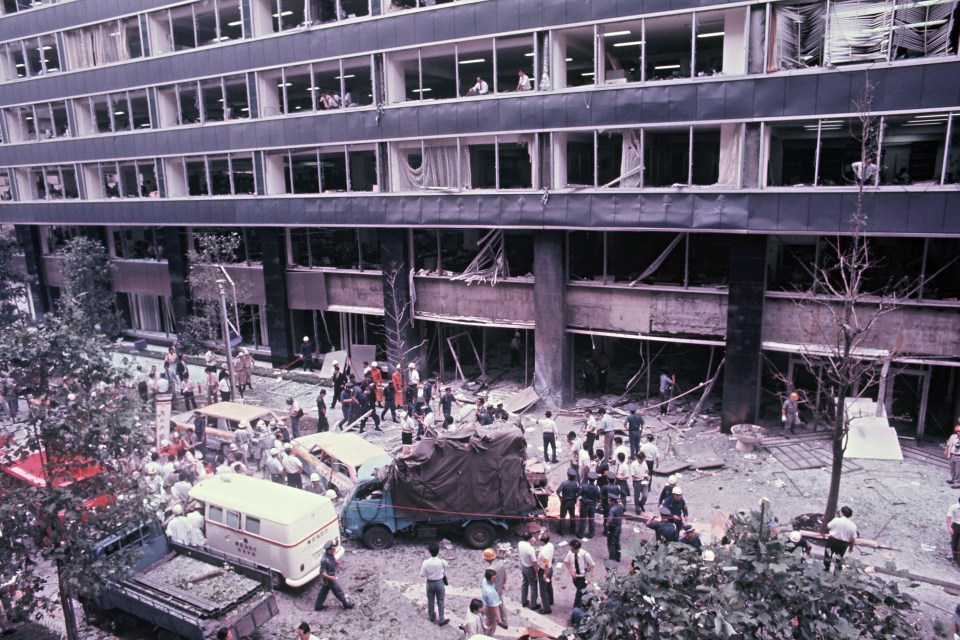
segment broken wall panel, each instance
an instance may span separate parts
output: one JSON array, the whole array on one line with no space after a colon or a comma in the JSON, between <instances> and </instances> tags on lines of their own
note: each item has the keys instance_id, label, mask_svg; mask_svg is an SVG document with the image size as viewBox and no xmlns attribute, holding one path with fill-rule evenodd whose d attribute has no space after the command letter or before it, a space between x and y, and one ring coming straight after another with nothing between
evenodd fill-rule
<instances>
[{"instance_id":1,"label":"broken wall panel","mask_svg":"<svg viewBox=\"0 0 960 640\"><path fill-rule=\"evenodd\" d=\"M604 287L578 283L569 285L567 289L567 321L569 326L583 328L600 328L628 333L647 334L652 332L670 334L694 334L720 336L726 333L726 293L696 290L688 292L671 290L641 289L622 287Z\"/></svg>"},{"instance_id":2,"label":"broken wall panel","mask_svg":"<svg viewBox=\"0 0 960 640\"><path fill-rule=\"evenodd\" d=\"M415 311L418 317L425 316L441 317L455 322L459 318L482 319L487 318L496 322L509 323L526 323L534 316L533 293L533 283L529 281L523 282L502 279L495 287L481 284L469 286L461 282L453 282L446 278L423 276L415 276L417 296Z\"/></svg>"}]
</instances>

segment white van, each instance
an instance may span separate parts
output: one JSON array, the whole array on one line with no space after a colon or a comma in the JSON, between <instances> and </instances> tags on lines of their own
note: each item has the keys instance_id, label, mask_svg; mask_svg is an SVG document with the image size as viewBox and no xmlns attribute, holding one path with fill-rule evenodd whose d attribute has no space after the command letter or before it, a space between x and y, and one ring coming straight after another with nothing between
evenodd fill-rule
<instances>
[{"instance_id":1,"label":"white van","mask_svg":"<svg viewBox=\"0 0 960 640\"><path fill-rule=\"evenodd\" d=\"M203 479L189 491L190 498L204 504L205 532L208 547L281 574L290 587L302 586L317 577L326 541L338 543L338 559L342 554L338 516L331 501L326 497L266 480L235 474L224 474Z\"/></svg>"}]
</instances>

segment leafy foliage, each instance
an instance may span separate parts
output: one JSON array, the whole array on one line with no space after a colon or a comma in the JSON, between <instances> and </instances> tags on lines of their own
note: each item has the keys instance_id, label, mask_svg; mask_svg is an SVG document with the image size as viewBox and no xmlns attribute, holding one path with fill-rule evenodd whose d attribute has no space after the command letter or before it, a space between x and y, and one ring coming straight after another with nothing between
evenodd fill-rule
<instances>
[{"instance_id":1,"label":"leafy foliage","mask_svg":"<svg viewBox=\"0 0 960 640\"><path fill-rule=\"evenodd\" d=\"M111 263L104 247L101 243L82 236L78 236L68 241L61 253L63 260L63 293L66 303L77 307L83 312L74 319L89 323L89 328L94 329L99 325L99 332L110 338L120 337L122 329L122 319L116 307L116 299L113 286L114 267Z\"/></svg>"},{"instance_id":2,"label":"leafy foliage","mask_svg":"<svg viewBox=\"0 0 960 640\"><path fill-rule=\"evenodd\" d=\"M0 323L12 322L19 312L18 302L23 299L25 292L23 275L14 267L13 258L17 251L17 243L10 229L4 227L0 232Z\"/></svg>"},{"instance_id":3,"label":"leafy foliage","mask_svg":"<svg viewBox=\"0 0 960 640\"><path fill-rule=\"evenodd\" d=\"M634 570L630 574L612 573L599 596L591 600L584 622L566 635L583 640L653 640L661 637L682 640L776 639L831 640L846 638L904 640L918 637L918 631L904 616L916 602L893 583L887 583L865 572L857 561L848 561L845 570L835 574L825 572L820 562L802 558L799 550L791 552L782 539L770 531L771 515L755 511L733 514L727 534L728 545L709 550L716 555L712 561L683 543L660 544L653 541L642 542L635 550Z\"/></svg>"},{"instance_id":4,"label":"leafy foliage","mask_svg":"<svg viewBox=\"0 0 960 640\"><path fill-rule=\"evenodd\" d=\"M87 328L93 324L80 305L63 304L58 314L47 315L44 325L32 326L24 318L0 329L0 368L6 369L28 396L26 415L5 451L5 464L15 464L31 457L43 466L38 485L10 483L0 507L0 579L13 581L26 594L15 605L28 613L43 605L37 596L50 564L57 566L60 594L69 633L72 619L71 595L95 588L123 568L109 562L96 562L90 553L93 543L123 523L141 521L151 514L136 472L144 441L137 417L137 404L130 398L123 373L114 366L108 340ZM100 472L74 483L71 479L94 471Z\"/></svg>"},{"instance_id":5,"label":"leafy foliage","mask_svg":"<svg viewBox=\"0 0 960 640\"><path fill-rule=\"evenodd\" d=\"M197 354L204 352L211 341L218 342L221 336L221 316L216 281L222 277L217 267L236 262L242 248L242 237L239 233L221 234L206 233L194 235L197 248L189 252L188 259L191 266L188 278L191 302L191 313L180 322L179 341L184 353ZM241 285L237 284L237 298L243 298L245 294Z\"/></svg>"}]
</instances>

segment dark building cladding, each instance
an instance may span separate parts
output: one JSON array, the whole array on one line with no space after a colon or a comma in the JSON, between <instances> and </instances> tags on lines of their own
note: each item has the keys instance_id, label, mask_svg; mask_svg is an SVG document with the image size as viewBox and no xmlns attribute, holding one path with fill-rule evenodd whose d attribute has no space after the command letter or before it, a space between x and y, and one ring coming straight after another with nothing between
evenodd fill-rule
<instances>
[{"instance_id":1,"label":"dark building cladding","mask_svg":"<svg viewBox=\"0 0 960 640\"><path fill-rule=\"evenodd\" d=\"M817 291L808 265L825 261L830 241L848 234L857 196L858 132L865 88L878 123L876 172L865 184L863 204L872 253L880 258L869 285L910 279L920 283L878 327L870 349L902 351L883 391L902 432L939 437L960 412L960 301L960 66L956 0L905 3L883 0L760 2L587 2L564 0L205 0L198 2L55 0L28 2L0 1L0 223L15 226L35 313L50 309L63 282L58 247L77 234L103 240L115 262L117 298L133 336L170 343L191 306L187 277L199 235L239 233L242 247L227 270L238 284L240 333L259 358L288 364L305 334L323 350L363 342L385 347L384 309L399 302L413 305L414 323L401 329L426 369L452 379L474 340L477 361L507 350L516 330L523 344L517 369L555 404L572 399L588 355L625 369L643 361L723 363L723 424L756 421L786 390L772 381L774 369L807 389L823 383L797 356L812 319L797 311L797 297Z\"/></svg>"}]
</instances>

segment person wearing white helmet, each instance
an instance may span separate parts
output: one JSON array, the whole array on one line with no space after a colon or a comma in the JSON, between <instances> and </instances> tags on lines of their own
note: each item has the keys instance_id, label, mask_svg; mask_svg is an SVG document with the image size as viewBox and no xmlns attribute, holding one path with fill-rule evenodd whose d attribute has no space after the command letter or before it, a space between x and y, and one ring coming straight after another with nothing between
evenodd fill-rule
<instances>
[{"instance_id":1,"label":"person wearing white helmet","mask_svg":"<svg viewBox=\"0 0 960 640\"><path fill-rule=\"evenodd\" d=\"M281 461L281 451L277 447L273 447L268 452L268 456L264 463L264 469L266 477L276 483L285 484L285 474L283 465Z\"/></svg>"},{"instance_id":2,"label":"person wearing white helmet","mask_svg":"<svg viewBox=\"0 0 960 640\"><path fill-rule=\"evenodd\" d=\"M159 497L166 497L163 478L159 475L160 469L160 465L155 462L151 462L146 465L146 483L151 493Z\"/></svg>"},{"instance_id":3,"label":"person wearing white helmet","mask_svg":"<svg viewBox=\"0 0 960 640\"><path fill-rule=\"evenodd\" d=\"M812 547L809 541L798 531L791 531L788 536L788 541L785 545L785 550L789 553L795 553L799 548L801 557L805 558L811 554Z\"/></svg>"},{"instance_id":4,"label":"person wearing white helmet","mask_svg":"<svg viewBox=\"0 0 960 640\"><path fill-rule=\"evenodd\" d=\"M314 349L311 341L308 336L304 336L299 351L299 358L302 362L304 371L311 371L315 368L313 367L314 359L313 353Z\"/></svg>"},{"instance_id":5,"label":"person wearing white helmet","mask_svg":"<svg viewBox=\"0 0 960 640\"><path fill-rule=\"evenodd\" d=\"M310 473L309 481L305 489L310 492L320 495L324 495L326 491L326 487L322 481L321 476L317 473Z\"/></svg>"},{"instance_id":6,"label":"person wearing white helmet","mask_svg":"<svg viewBox=\"0 0 960 640\"><path fill-rule=\"evenodd\" d=\"M181 504L177 503L172 507L173 516L166 525L165 532L168 539L172 542L183 545L189 544L191 526L187 519L183 514L183 508Z\"/></svg>"},{"instance_id":7,"label":"person wearing white helmet","mask_svg":"<svg viewBox=\"0 0 960 640\"><path fill-rule=\"evenodd\" d=\"M372 361L370 364L370 376L373 382L376 406L381 408L384 406L383 383L383 379L382 372L377 361Z\"/></svg>"},{"instance_id":8,"label":"person wearing white helmet","mask_svg":"<svg viewBox=\"0 0 960 640\"><path fill-rule=\"evenodd\" d=\"M679 486L675 486L672 490L670 496L663 501L662 506L668 509L676 522L680 523L684 522L685 518L689 517L689 511L686 503L684 499L682 490Z\"/></svg>"},{"instance_id":9,"label":"person wearing white helmet","mask_svg":"<svg viewBox=\"0 0 960 640\"><path fill-rule=\"evenodd\" d=\"M667 482L662 489L658 499L658 505L662 504L666 498L672 495L672 491L679 481L679 478L677 474L673 474L668 477Z\"/></svg>"}]
</instances>

